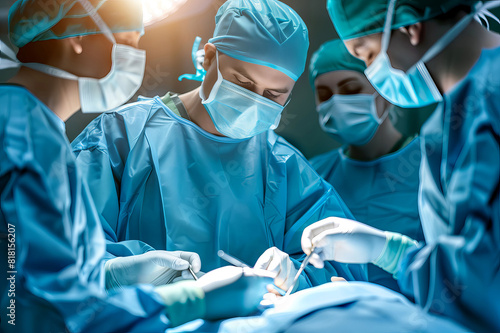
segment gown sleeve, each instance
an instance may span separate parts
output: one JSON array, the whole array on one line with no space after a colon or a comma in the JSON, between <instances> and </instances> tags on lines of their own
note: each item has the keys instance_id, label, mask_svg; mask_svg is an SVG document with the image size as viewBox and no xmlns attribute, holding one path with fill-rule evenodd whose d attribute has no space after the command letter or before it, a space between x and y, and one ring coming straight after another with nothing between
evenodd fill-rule
<instances>
[{"instance_id":1,"label":"gown sleeve","mask_svg":"<svg viewBox=\"0 0 500 333\"><path fill-rule=\"evenodd\" d=\"M492 330L492 326L480 327L483 323L496 323L495 331L500 329L500 324L495 314L500 313L498 298L500 294L500 208L499 187L500 151L498 139L490 131L483 129L476 133L466 161L459 168L454 170L455 175L463 184L448 190L450 220L446 232L441 232L439 236L416 249L409 251L399 270L398 279L403 292L414 297L417 303L430 310L456 319L475 330ZM423 225L432 223L435 228L440 222L432 220L432 215L424 214L421 219ZM429 207L430 202L425 201L423 207ZM448 212L433 211L436 214Z\"/></svg>"},{"instance_id":2,"label":"gown sleeve","mask_svg":"<svg viewBox=\"0 0 500 333\"><path fill-rule=\"evenodd\" d=\"M15 267L6 267L8 262L2 260L2 272L16 271L16 285L15 296L17 316L16 331L53 331L65 327L71 331L125 331L136 332L165 330L169 325L162 299L153 290L151 286L141 286L134 288L126 288L123 292L108 296L105 291L103 270L104 238L88 189L76 170L70 148L62 133L55 133L53 128L44 126L44 117L33 121L26 119L20 122L8 122L9 133L1 133L0 137L8 149L0 154L0 234L5 235L9 229L15 231ZM7 249L8 238L0 236L1 250ZM7 293L1 297L4 305ZM1 287L7 286L2 278ZM23 114L21 109L17 114Z\"/></svg>"},{"instance_id":3,"label":"gown sleeve","mask_svg":"<svg viewBox=\"0 0 500 333\"><path fill-rule=\"evenodd\" d=\"M355 219L334 188L321 178L307 161L302 154L292 147L280 137L275 149L275 158L281 160L286 170L286 184L280 184L280 188L286 188L287 211L283 252L289 253L297 269L305 257L301 247L301 238L303 230L310 225L325 218L333 216ZM366 265L352 264L345 264L332 261L325 263L325 269L317 269L310 265L306 267L299 281L299 286L298 290L328 282L332 276L342 277L349 281L366 281ZM286 150L292 149L293 153L281 153L286 144Z\"/></svg>"},{"instance_id":4,"label":"gown sleeve","mask_svg":"<svg viewBox=\"0 0 500 333\"><path fill-rule=\"evenodd\" d=\"M130 150L126 125L119 113L104 114L96 119L73 141L72 145L78 166L84 179L86 179L94 200L97 211L100 217L106 240L106 250L105 259L142 254L155 249L153 247L139 240L118 241L119 237L117 234L120 210L120 199L119 195L122 175L128 155ZM116 121L106 121L106 117L117 117ZM113 140L112 144L107 144L109 139ZM108 131L112 136L105 136Z\"/></svg>"}]
</instances>

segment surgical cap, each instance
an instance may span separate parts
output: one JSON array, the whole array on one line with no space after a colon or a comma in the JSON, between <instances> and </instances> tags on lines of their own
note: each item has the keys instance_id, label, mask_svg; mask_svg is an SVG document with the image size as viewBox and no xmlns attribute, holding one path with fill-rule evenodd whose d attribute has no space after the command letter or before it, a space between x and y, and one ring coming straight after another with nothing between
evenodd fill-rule
<instances>
[{"instance_id":1,"label":"surgical cap","mask_svg":"<svg viewBox=\"0 0 500 333\"><path fill-rule=\"evenodd\" d=\"M339 36L343 40L347 40L373 34L382 32L386 19L388 7L390 0L327 0L327 9ZM464 5L472 7L480 1L477 0L396 0L396 7L392 25L392 29L397 29L401 27L428 20L448 12L459 6Z\"/></svg>"},{"instance_id":2,"label":"surgical cap","mask_svg":"<svg viewBox=\"0 0 500 333\"><path fill-rule=\"evenodd\" d=\"M214 44L219 51L233 58L250 63L266 66L280 71L296 81L305 70L308 49L309 45L308 32L306 25L297 13L288 6L276 0L228 0L219 10L216 16L216 26L213 37L208 41Z\"/></svg>"},{"instance_id":3,"label":"surgical cap","mask_svg":"<svg viewBox=\"0 0 500 333\"><path fill-rule=\"evenodd\" d=\"M334 71L343 70L350 70L362 73L364 74L366 67L365 63L357 58L351 55L340 38L323 43L320 47L313 55L311 58L309 69L309 79L312 86L314 87L314 82L317 77L323 74Z\"/></svg>"},{"instance_id":4,"label":"surgical cap","mask_svg":"<svg viewBox=\"0 0 500 333\"><path fill-rule=\"evenodd\" d=\"M102 33L93 20L77 0L17 0L9 10L9 36L12 43L19 48L31 42L66 38L70 37ZM143 31L142 12L142 1L138 0L89 0L100 16L113 33L129 31Z\"/></svg>"}]
</instances>

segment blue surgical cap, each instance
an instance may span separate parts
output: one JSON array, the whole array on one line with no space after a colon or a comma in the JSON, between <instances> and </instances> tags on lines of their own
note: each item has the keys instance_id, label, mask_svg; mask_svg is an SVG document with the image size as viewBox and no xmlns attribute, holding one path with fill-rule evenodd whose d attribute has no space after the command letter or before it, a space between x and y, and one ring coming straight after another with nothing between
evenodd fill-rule
<instances>
[{"instance_id":1,"label":"blue surgical cap","mask_svg":"<svg viewBox=\"0 0 500 333\"><path fill-rule=\"evenodd\" d=\"M350 54L341 39L336 39L324 43L320 47L313 55L311 58L309 69L309 79L312 86L314 87L314 82L317 77L325 73L341 70L350 70L362 73L364 73L366 66L364 62Z\"/></svg>"},{"instance_id":2,"label":"blue surgical cap","mask_svg":"<svg viewBox=\"0 0 500 333\"><path fill-rule=\"evenodd\" d=\"M37 0L17 0L9 10L9 36L12 43L18 47L22 47L30 42L64 38L102 33L93 20L77 0L59 0L55 1ZM142 1L138 0L89 0L93 7L97 9L97 12L113 33L129 31L143 31L142 10Z\"/></svg>"},{"instance_id":3,"label":"blue surgical cap","mask_svg":"<svg viewBox=\"0 0 500 333\"><path fill-rule=\"evenodd\" d=\"M304 71L306 62L309 43L307 27L298 14L288 6L279 1L273 0L228 0L219 10L216 16L216 26L213 37L208 41L214 44L219 51L233 58L243 61L269 67L280 71L296 81Z\"/></svg>"}]
</instances>

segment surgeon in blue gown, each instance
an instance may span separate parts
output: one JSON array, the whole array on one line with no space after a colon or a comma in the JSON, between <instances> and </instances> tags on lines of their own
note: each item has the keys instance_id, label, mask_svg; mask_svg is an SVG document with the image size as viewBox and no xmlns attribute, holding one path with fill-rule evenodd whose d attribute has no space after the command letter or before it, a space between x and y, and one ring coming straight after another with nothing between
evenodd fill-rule
<instances>
[{"instance_id":1,"label":"surgeon in blue gown","mask_svg":"<svg viewBox=\"0 0 500 333\"><path fill-rule=\"evenodd\" d=\"M321 128L334 139L344 145L339 148L315 157L309 161L317 172L336 189L356 219L377 228L404 234L418 241L423 240L422 228L419 220L417 198L418 194L420 161L420 141L418 137L404 135L395 128L389 115L393 106L378 95L364 74L366 67L365 63L349 54L341 39L335 39L324 43L312 56L309 68L309 80L315 92L317 109ZM391 275L373 264L368 264L368 281L380 284L395 290L399 290L397 282Z\"/></svg>"},{"instance_id":2,"label":"surgeon in blue gown","mask_svg":"<svg viewBox=\"0 0 500 333\"><path fill-rule=\"evenodd\" d=\"M5 69L19 67L21 60L24 64L8 83L0 85L0 243L1 332L158 332L196 318L215 319L247 314L258 305L266 286L260 286L265 279L251 277L239 268L232 267L207 274L198 281L187 281L155 288L150 285L131 287L126 285L146 281L150 278L187 269L191 265L194 272L201 268L197 254L184 252L150 251L142 255L119 258L104 261L105 239L93 199L81 175L66 137L64 121L79 109L96 112L113 108L127 101L141 85L146 55L136 48L142 28L142 6L140 1L70 0L50 4L44 1L21 0L12 5L9 14L10 41L20 48L17 56L0 42L0 68Z\"/></svg>"},{"instance_id":3,"label":"surgeon in blue gown","mask_svg":"<svg viewBox=\"0 0 500 333\"><path fill-rule=\"evenodd\" d=\"M295 83L304 70L309 42L307 29L301 18L287 5L275 0L229 0L218 10L213 38L205 45L203 65L206 75L200 88L181 95L169 93L162 97L143 98L112 113L105 113L91 123L72 143L78 164L88 182L100 215L105 222L103 226L108 240L115 243L107 246L109 256L142 252L135 244L143 242L156 249L191 251L200 254L202 267L205 272L227 264L216 255L220 249L252 266L269 247L260 267L277 273L276 286L286 289L291 285L290 272L296 272L304 256L300 248L300 237L305 227L327 216L353 217L334 189L317 174L300 152L274 132ZM328 270L318 270L310 266L302 275L297 289L330 281L330 277L339 275L349 280L364 280L366 275L362 266L332 263L327 264Z\"/></svg>"},{"instance_id":4,"label":"surgeon in blue gown","mask_svg":"<svg viewBox=\"0 0 500 333\"><path fill-rule=\"evenodd\" d=\"M358 222L331 218L313 225L304 231L302 247L309 254L314 244L317 253L312 256L311 262L320 268L322 260L338 260L344 262L373 262L396 276L403 292L413 297L424 310L447 316L474 331L485 332L499 331L500 295L500 82L500 35L489 31L473 18L485 24L488 17L493 17L489 9L500 6L500 1L448 0L417 1L407 0L328 0L328 8L334 24L350 53L365 61L368 66L366 76L383 97L401 107L416 107L438 102L438 107L421 131L422 151L419 198L419 210L426 243L418 243L400 234L381 231ZM350 251L338 252L339 246Z\"/></svg>"}]
</instances>

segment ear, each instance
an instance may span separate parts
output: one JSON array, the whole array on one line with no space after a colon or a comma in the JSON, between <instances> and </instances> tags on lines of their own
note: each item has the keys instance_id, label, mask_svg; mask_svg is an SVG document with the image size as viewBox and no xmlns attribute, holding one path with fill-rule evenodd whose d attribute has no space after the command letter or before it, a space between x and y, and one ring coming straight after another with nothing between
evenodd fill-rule
<instances>
[{"instance_id":1,"label":"ear","mask_svg":"<svg viewBox=\"0 0 500 333\"><path fill-rule=\"evenodd\" d=\"M78 37L74 37L68 38L68 42L70 45L73 51L77 54L82 54L83 50L82 42L83 38L83 36L76 36Z\"/></svg>"},{"instance_id":2,"label":"ear","mask_svg":"<svg viewBox=\"0 0 500 333\"><path fill-rule=\"evenodd\" d=\"M203 64L203 67L207 72L210 67L215 60L216 62L216 48L214 44L208 43L204 45L204 49L205 53Z\"/></svg>"},{"instance_id":3,"label":"ear","mask_svg":"<svg viewBox=\"0 0 500 333\"><path fill-rule=\"evenodd\" d=\"M399 31L408 36L410 43L414 46L415 46L419 45L422 40L422 36L423 26L421 22L417 22L417 23L404 27L399 28Z\"/></svg>"}]
</instances>

